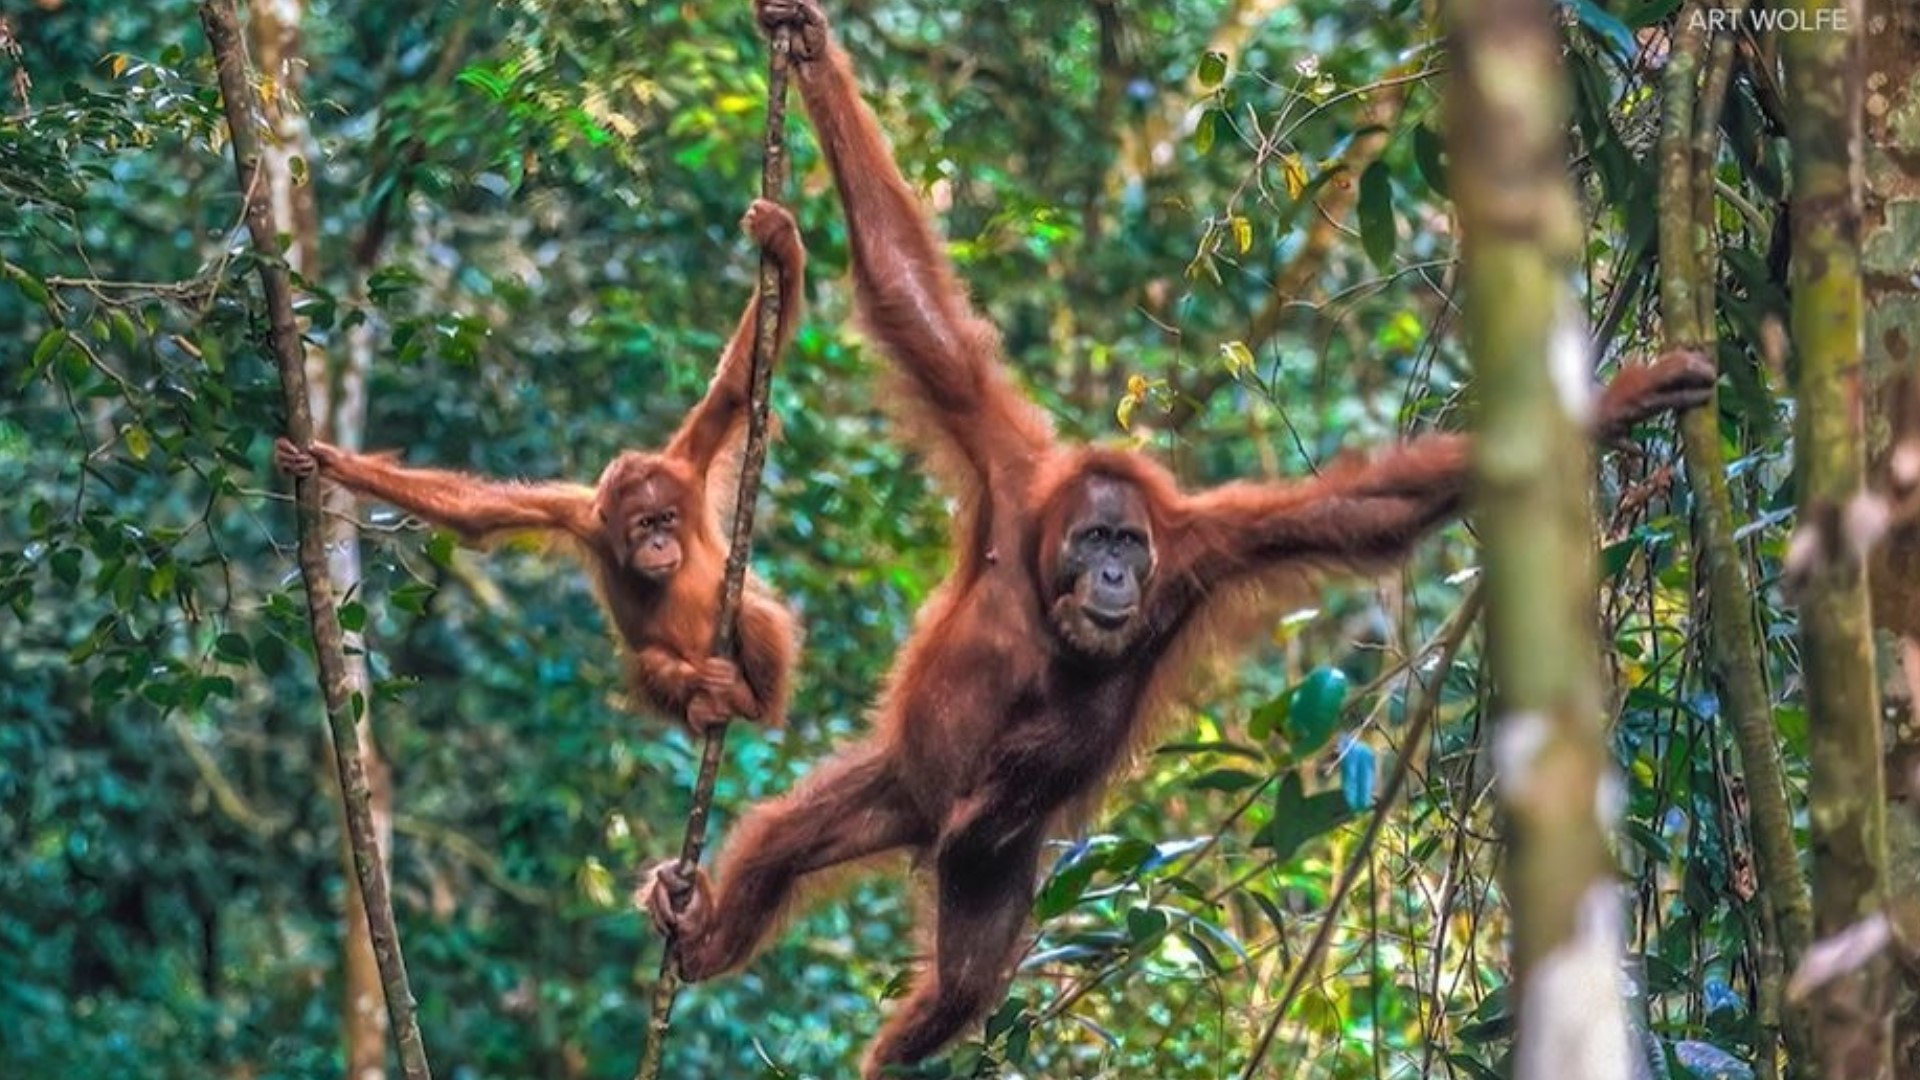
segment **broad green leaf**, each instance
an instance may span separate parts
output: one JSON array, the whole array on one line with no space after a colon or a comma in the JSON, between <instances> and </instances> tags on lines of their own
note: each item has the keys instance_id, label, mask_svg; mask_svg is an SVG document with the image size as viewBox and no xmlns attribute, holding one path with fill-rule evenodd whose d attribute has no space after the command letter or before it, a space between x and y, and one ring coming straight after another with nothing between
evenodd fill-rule
<instances>
[{"instance_id":1,"label":"broad green leaf","mask_svg":"<svg viewBox=\"0 0 1920 1080\"><path fill-rule=\"evenodd\" d=\"M1421 124L1413 130L1413 149L1416 166L1424 182L1437 195L1443 198L1448 197L1446 156L1443 142L1438 133L1427 125Z\"/></svg>"},{"instance_id":2,"label":"broad green leaf","mask_svg":"<svg viewBox=\"0 0 1920 1080\"><path fill-rule=\"evenodd\" d=\"M27 299L36 305L43 306L49 303L51 295L46 286L38 279L16 266L6 263L5 268L7 275Z\"/></svg>"},{"instance_id":3,"label":"broad green leaf","mask_svg":"<svg viewBox=\"0 0 1920 1080\"><path fill-rule=\"evenodd\" d=\"M65 328L55 327L44 334L32 352L29 363L29 373L35 374L44 369L69 341L69 333Z\"/></svg>"},{"instance_id":4,"label":"broad green leaf","mask_svg":"<svg viewBox=\"0 0 1920 1080\"><path fill-rule=\"evenodd\" d=\"M1344 673L1337 668L1323 667L1315 670L1295 688L1291 707L1287 717L1287 732L1290 745L1297 757L1304 758L1325 746L1338 726L1348 690L1348 681Z\"/></svg>"},{"instance_id":5,"label":"broad green leaf","mask_svg":"<svg viewBox=\"0 0 1920 1080\"><path fill-rule=\"evenodd\" d=\"M1189 786L1196 790L1239 791L1259 785L1262 777L1242 770L1221 768L1210 771L1194 779Z\"/></svg>"},{"instance_id":6,"label":"broad green leaf","mask_svg":"<svg viewBox=\"0 0 1920 1080\"><path fill-rule=\"evenodd\" d=\"M1168 918L1165 912L1157 908L1145 907L1136 907L1127 912L1127 928L1131 944L1138 946L1149 944L1157 940L1164 932L1168 925Z\"/></svg>"},{"instance_id":7,"label":"broad green leaf","mask_svg":"<svg viewBox=\"0 0 1920 1080\"><path fill-rule=\"evenodd\" d=\"M1384 163L1376 161L1365 170L1360 180L1357 209L1363 244L1370 261L1383 273L1391 270L1396 239L1396 221L1393 213L1391 176Z\"/></svg>"},{"instance_id":8,"label":"broad green leaf","mask_svg":"<svg viewBox=\"0 0 1920 1080\"><path fill-rule=\"evenodd\" d=\"M1194 144L1196 152L1205 157L1213 147L1216 136L1216 127L1221 121L1222 114L1215 108L1209 108L1202 113L1197 123L1194 134Z\"/></svg>"},{"instance_id":9,"label":"broad green leaf","mask_svg":"<svg viewBox=\"0 0 1920 1080\"><path fill-rule=\"evenodd\" d=\"M1209 50L1202 56L1198 70L1198 79L1203 88L1212 89L1218 86L1224 80L1227 70L1228 59L1225 53L1217 50Z\"/></svg>"},{"instance_id":10,"label":"broad green leaf","mask_svg":"<svg viewBox=\"0 0 1920 1080\"><path fill-rule=\"evenodd\" d=\"M1291 859L1302 845L1327 833L1353 815L1340 792L1327 792L1307 797L1298 771L1289 773L1281 782L1274 805L1272 819L1255 840L1256 846L1270 848L1281 863Z\"/></svg>"},{"instance_id":11,"label":"broad green leaf","mask_svg":"<svg viewBox=\"0 0 1920 1080\"><path fill-rule=\"evenodd\" d=\"M147 592L150 598L157 600L162 599L172 591L177 577L177 564L167 560L156 567L147 579Z\"/></svg>"},{"instance_id":12,"label":"broad green leaf","mask_svg":"<svg viewBox=\"0 0 1920 1080\"><path fill-rule=\"evenodd\" d=\"M227 632L219 635L214 644L215 657L223 661L236 664L245 664L252 659L252 649L245 635L233 632Z\"/></svg>"}]
</instances>

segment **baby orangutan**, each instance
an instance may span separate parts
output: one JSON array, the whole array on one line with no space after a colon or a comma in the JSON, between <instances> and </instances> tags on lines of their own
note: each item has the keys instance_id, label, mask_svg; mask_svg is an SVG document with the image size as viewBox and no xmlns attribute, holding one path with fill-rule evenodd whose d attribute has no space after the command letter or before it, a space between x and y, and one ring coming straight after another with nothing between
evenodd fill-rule
<instances>
[{"instance_id":1,"label":"baby orangutan","mask_svg":"<svg viewBox=\"0 0 1920 1080\"><path fill-rule=\"evenodd\" d=\"M564 542L591 570L596 593L628 651L627 663L632 690L651 710L684 719L697 734L738 715L773 727L783 723L798 640L796 621L777 598L749 575L737 622L738 662L710 656L729 544L707 492L710 474L729 481L745 434L757 294L742 315L708 391L661 451L624 451L605 468L597 484L499 482L455 471L403 467L389 454L358 454L319 442L303 449L282 438L274 448L277 466L293 475L319 474L357 493L381 499L477 545L513 533L542 533ZM742 221L746 233L778 262L781 279L779 349L793 336L806 257L796 224L786 208L756 199Z\"/></svg>"}]
</instances>

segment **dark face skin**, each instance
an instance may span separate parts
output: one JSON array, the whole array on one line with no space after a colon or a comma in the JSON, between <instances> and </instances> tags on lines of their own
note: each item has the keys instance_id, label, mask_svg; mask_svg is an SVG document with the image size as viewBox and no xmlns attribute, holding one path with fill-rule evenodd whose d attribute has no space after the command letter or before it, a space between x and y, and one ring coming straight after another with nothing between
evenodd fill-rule
<instances>
[{"instance_id":1,"label":"dark face skin","mask_svg":"<svg viewBox=\"0 0 1920 1080\"><path fill-rule=\"evenodd\" d=\"M679 568L683 557L680 531L684 523L680 509L685 493L682 485L673 477L656 472L644 477L623 492L616 501L616 512L608 524L618 544L627 554L627 563L634 572L654 582L664 582Z\"/></svg>"},{"instance_id":2,"label":"dark face skin","mask_svg":"<svg viewBox=\"0 0 1920 1080\"><path fill-rule=\"evenodd\" d=\"M1089 654L1107 656L1122 652L1140 634L1142 601L1154 567L1153 536L1145 500L1132 485L1106 477L1092 477L1061 506L1068 525L1055 562L1053 619L1057 633L1068 643Z\"/></svg>"}]
</instances>

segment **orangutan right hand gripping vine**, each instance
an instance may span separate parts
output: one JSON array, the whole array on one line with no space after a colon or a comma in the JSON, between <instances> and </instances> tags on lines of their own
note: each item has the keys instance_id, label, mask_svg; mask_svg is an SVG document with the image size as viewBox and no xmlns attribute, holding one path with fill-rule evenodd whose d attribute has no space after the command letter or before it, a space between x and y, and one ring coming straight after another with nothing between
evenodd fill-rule
<instances>
[{"instance_id":1,"label":"orangutan right hand gripping vine","mask_svg":"<svg viewBox=\"0 0 1920 1080\"><path fill-rule=\"evenodd\" d=\"M275 446L278 467L299 476L316 471L353 491L382 499L476 544L516 531L543 533L566 541L592 572L596 593L627 648L628 674L634 694L661 714L683 718L698 733L737 715L775 727L783 722L798 645L797 622L775 596L749 575L738 618L738 663L708 655L715 633L728 544L715 507L729 505L746 426L757 292L728 342L709 390L660 452L627 451L610 462L594 487L564 483L501 483L459 472L403 467L387 454L358 454L319 442L303 449L282 438ZM781 274L779 342L783 350L797 321L806 255L797 227L788 211L771 201L755 200L742 221L745 232L778 261Z\"/></svg>"},{"instance_id":2,"label":"orangutan right hand gripping vine","mask_svg":"<svg viewBox=\"0 0 1920 1080\"><path fill-rule=\"evenodd\" d=\"M930 1056L1001 997L1020 949L1044 840L1084 806L1127 755L1234 597L1271 609L1321 571L1379 569L1402 557L1414 542L1459 513L1468 477L1468 441L1459 435L1430 435L1295 483L1237 483L1189 494L1143 453L1064 445L999 362L996 332L972 309L938 238L901 175L816 0L756 0L762 29L791 28L794 74L845 207L856 294L865 331L899 369L915 435L957 497L955 570L921 614L877 705L874 733L819 767L792 792L751 809L733 831L711 885L668 864L656 869L640 898L661 927L676 934L683 975L701 980L742 964L778 921L805 875L902 847L933 872L934 959L868 1049L863 1076ZM1613 435L1652 413L1705 401L1715 371L1701 356L1679 353L1622 373L1598 401L1596 434Z\"/></svg>"}]
</instances>

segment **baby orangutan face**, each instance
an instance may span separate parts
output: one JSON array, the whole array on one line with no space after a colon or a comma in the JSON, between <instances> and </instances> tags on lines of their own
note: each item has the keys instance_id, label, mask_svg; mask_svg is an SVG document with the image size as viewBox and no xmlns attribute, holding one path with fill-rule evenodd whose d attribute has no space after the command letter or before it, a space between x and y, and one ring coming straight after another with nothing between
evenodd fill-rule
<instances>
[{"instance_id":1,"label":"baby orangutan face","mask_svg":"<svg viewBox=\"0 0 1920 1080\"><path fill-rule=\"evenodd\" d=\"M620 554L623 566L645 579L660 583L667 581L681 565L684 555L685 530L690 527L686 504L693 488L665 462L625 458L615 463L601 483L605 497L602 516L610 546Z\"/></svg>"}]
</instances>

